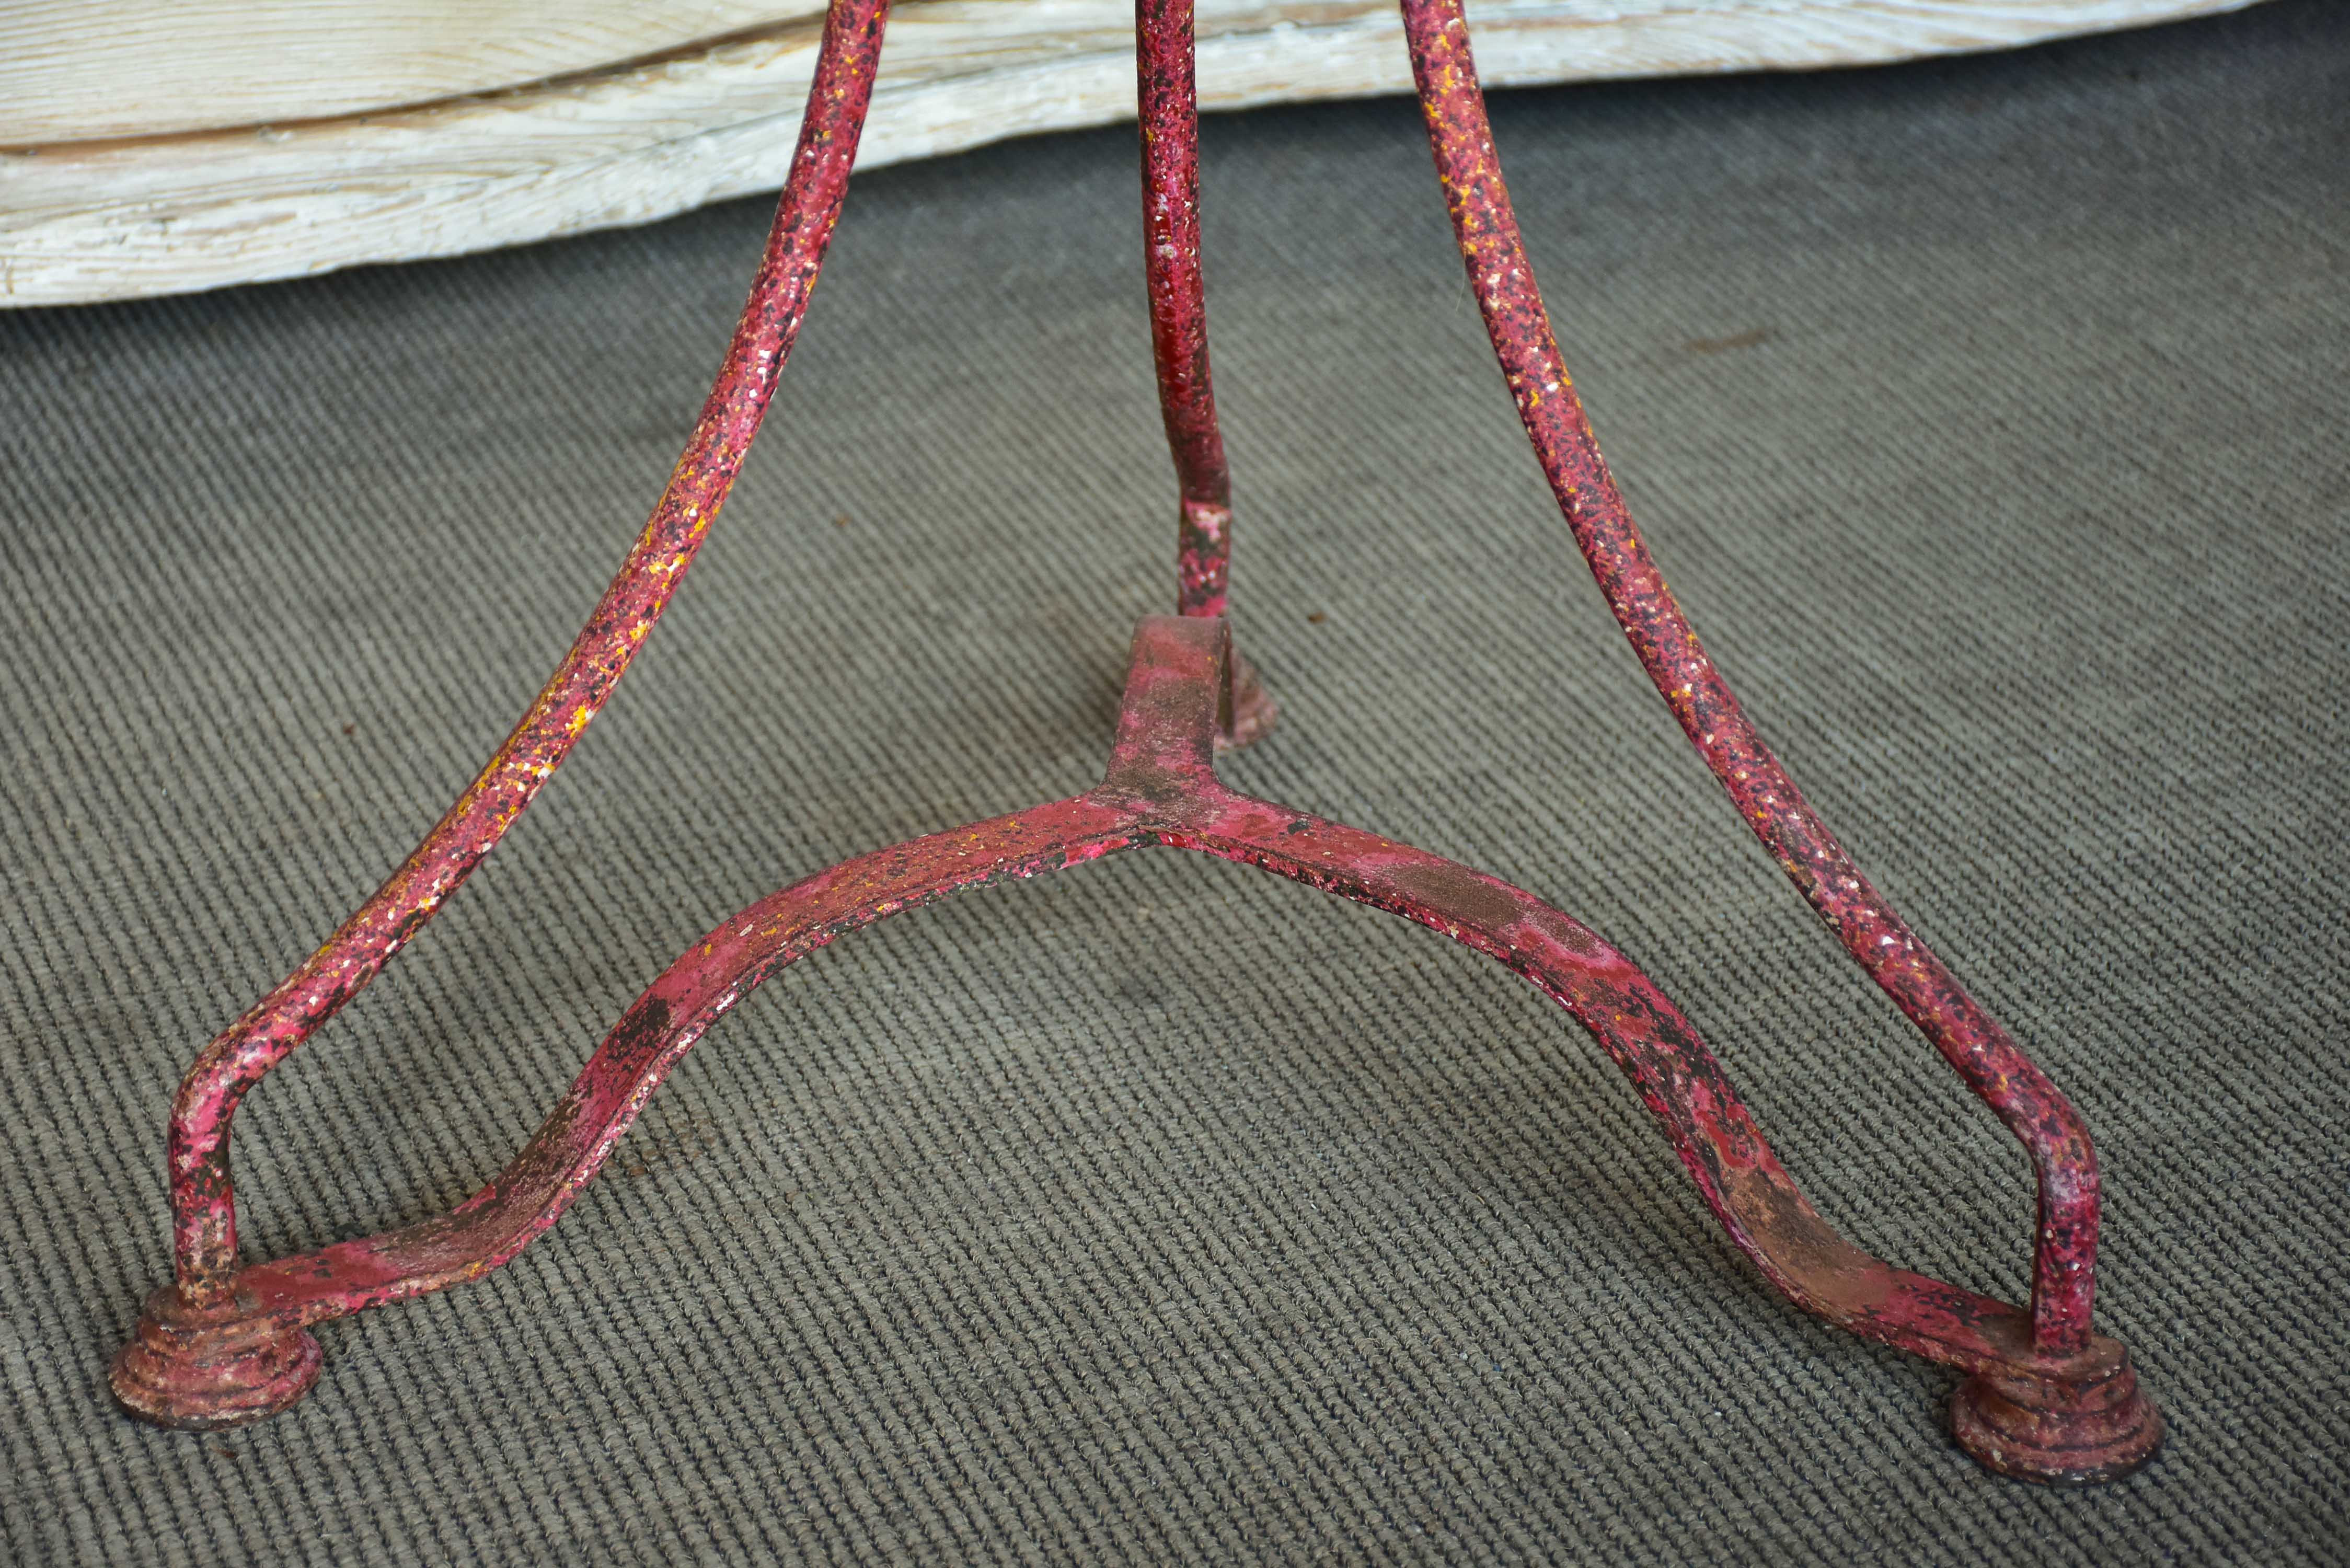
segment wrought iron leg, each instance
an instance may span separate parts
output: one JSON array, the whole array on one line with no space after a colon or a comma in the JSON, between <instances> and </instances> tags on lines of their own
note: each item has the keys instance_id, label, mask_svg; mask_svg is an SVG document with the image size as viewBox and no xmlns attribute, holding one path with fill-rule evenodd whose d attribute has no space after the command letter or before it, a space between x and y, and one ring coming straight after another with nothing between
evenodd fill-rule
<instances>
[{"instance_id":1,"label":"wrought iron leg","mask_svg":"<svg viewBox=\"0 0 2350 1568\"><path fill-rule=\"evenodd\" d=\"M2071 1369L2099 1355L2090 1327L2099 1214L2099 1183L2094 1147L2079 1114L1860 872L1767 747L1707 655L1656 566L1609 473L1560 356L1503 181L1460 0L1400 0L1417 85L1449 213L1480 310L1539 462L1602 592L1653 683L1752 832L1849 952L2027 1149L2038 1191L2027 1368L1984 1373L1961 1385L1952 1405L1959 1440L1991 1468L2059 1480L2074 1468L2119 1474L2149 1458L2162 1435L2159 1417L2123 1371L2086 1387ZM2073 1444L2090 1446L2100 1458L2076 1463Z\"/></svg>"},{"instance_id":2,"label":"wrought iron leg","mask_svg":"<svg viewBox=\"0 0 2350 1568\"><path fill-rule=\"evenodd\" d=\"M314 1324L464 1282L500 1265L553 1224L606 1159L672 1065L727 1011L778 968L862 925L971 887L1042 874L1147 845L1189 849L1250 865L1417 920L1503 962L1557 1000L1631 1079L1730 1239L1791 1302L1835 1324L1967 1373L1951 1407L1959 1441L1990 1468L2034 1480L2084 1483L2126 1473L2153 1453L2163 1429L2120 1345L2089 1332L2098 1190L2089 1137L2071 1106L1858 873L1789 781L1702 652L1625 512L1559 359L1501 181L1457 0L1402 0L1432 144L1470 275L1524 421L1576 540L1651 677L1749 823L1847 948L2027 1147L2039 1179L2040 1223L2028 1311L1893 1267L1849 1244L1810 1208L1688 1021L1621 953L1534 895L1430 854L1225 789L1214 774L1214 752L1263 732L1273 708L1232 650L1227 619L1231 496L1211 391L1198 252L1196 118L1189 0L1138 0L1148 275L1161 402L1180 487L1178 614L1141 623L1107 777L1084 794L860 856L764 899L710 933L639 996L525 1148L493 1183L440 1219L272 1262L238 1266L227 1135L241 1097L368 981L455 888L558 764L635 653L722 504L795 333L844 193L881 42L887 0L834 0L797 153L760 274L702 421L650 523L561 668L489 766L407 863L314 957L201 1054L175 1101L170 1141L176 1279L155 1295L112 1369L115 1394L135 1415L167 1425L210 1428L260 1418L299 1400L318 1376Z\"/></svg>"},{"instance_id":3,"label":"wrought iron leg","mask_svg":"<svg viewBox=\"0 0 2350 1568\"><path fill-rule=\"evenodd\" d=\"M760 267L702 415L648 524L563 661L489 763L403 865L298 970L208 1045L182 1081L172 1111L167 1155L173 1217L174 1282L151 1297L135 1335L113 1363L111 1387L132 1413L167 1424L213 1427L266 1416L299 1399L317 1376L318 1347L299 1324L256 1317L241 1300L230 1136L234 1113L249 1090L355 995L452 896L558 767L621 678L690 566L726 498L795 339L845 196L879 56L889 0L833 0L792 166Z\"/></svg>"}]
</instances>

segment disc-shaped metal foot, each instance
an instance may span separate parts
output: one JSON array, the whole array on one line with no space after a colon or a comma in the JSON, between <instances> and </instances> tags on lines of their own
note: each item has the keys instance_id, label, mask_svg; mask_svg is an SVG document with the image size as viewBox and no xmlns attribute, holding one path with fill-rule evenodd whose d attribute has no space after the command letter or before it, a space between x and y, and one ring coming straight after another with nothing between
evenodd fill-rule
<instances>
[{"instance_id":1,"label":"disc-shaped metal foot","mask_svg":"<svg viewBox=\"0 0 2350 1568\"><path fill-rule=\"evenodd\" d=\"M2078 1361L2041 1373L2004 1370L1971 1375L1955 1389L1950 1407L1953 1433L1961 1448L1987 1468L2010 1477L2055 1485L2085 1485L2117 1479L2146 1464L2159 1448L2165 1430L2160 1412L2140 1389L2126 1350L2116 1342L2099 1337Z\"/></svg>"},{"instance_id":2,"label":"disc-shaped metal foot","mask_svg":"<svg viewBox=\"0 0 2350 1568\"><path fill-rule=\"evenodd\" d=\"M130 1414L150 1422L172 1428L205 1429L231 1427L265 1418L298 1402L317 1382L323 1356L317 1342L307 1329L285 1325L266 1317L242 1317L185 1307L174 1287L165 1286L149 1298L136 1331L111 1363L109 1383L115 1397Z\"/></svg>"}]
</instances>

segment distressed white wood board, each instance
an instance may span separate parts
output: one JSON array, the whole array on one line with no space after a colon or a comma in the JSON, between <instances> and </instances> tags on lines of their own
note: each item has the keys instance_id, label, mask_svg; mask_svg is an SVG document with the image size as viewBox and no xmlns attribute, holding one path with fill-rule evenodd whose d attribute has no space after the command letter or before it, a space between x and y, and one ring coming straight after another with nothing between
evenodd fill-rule
<instances>
[{"instance_id":1,"label":"distressed white wood board","mask_svg":"<svg viewBox=\"0 0 2350 1568\"><path fill-rule=\"evenodd\" d=\"M130 141L94 142L0 152L0 304L21 306L188 292L369 263L460 254L658 219L717 200L778 188L786 170L820 27L812 18L655 64L354 119ZM1985 49L2238 9L2250 0L1479 0L1469 13L1484 79L1494 86L1661 75L1851 66ZM868 165L926 157L1014 135L1127 119L1134 114L1131 13L1125 0L910 0L893 18L863 152ZM1411 87L1399 19L1386 0L1201 0L1199 26L1201 96L1210 109L1399 92Z\"/></svg>"},{"instance_id":2,"label":"distressed white wood board","mask_svg":"<svg viewBox=\"0 0 2350 1568\"><path fill-rule=\"evenodd\" d=\"M825 0L0 0L0 147L161 134L359 114L603 69L822 13Z\"/></svg>"}]
</instances>

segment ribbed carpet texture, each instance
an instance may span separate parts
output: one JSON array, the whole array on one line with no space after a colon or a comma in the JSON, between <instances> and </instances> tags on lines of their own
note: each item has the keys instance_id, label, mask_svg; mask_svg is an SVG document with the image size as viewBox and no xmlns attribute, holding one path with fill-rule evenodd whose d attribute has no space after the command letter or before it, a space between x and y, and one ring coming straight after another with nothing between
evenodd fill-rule
<instances>
[{"instance_id":1,"label":"ribbed carpet texture","mask_svg":"<svg viewBox=\"0 0 2350 1568\"><path fill-rule=\"evenodd\" d=\"M1497 95L1497 135L1562 340L1637 515L1722 668L1854 853L2077 1101L2098 1137L2107 1186L2099 1326L2132 1346L2172 1437L2137 1478L2069 1493L1991 1477L1948 1438L1949 1373L1814 1323L1779 1300L1718 1232L1627 1084L1541 994L1429 931L1236 867L1156 850L947 902L853 936L780 975L699 1044L563 1223L482 1282L325 1327L319 1386L282 1418L210 1437L151 1430L112 1408L102 1372L168 1263L161 1134L173 1084L198 1047L315 946L421 836L520 713L630 540L691 421L763 240L767 202L512 253L127 306L0 315L5 798L0 801L0 1541L18 1563L1460 1562L2325 1564L2350 1562L2344 753L2350 741L2350 6L2288 0L2221 19L2007 55L1845 75L1636 84ZM571 764L430 932L247 1104L236 1146L248 1253L270 1256L437 1213L498 1170L644 982L732 910L848 854L1084 788L1103 763L1133 619L1172 605L1173 496L1149 372L1131 130L1029 140L860 179L766 433L691 580ZM1519 881L1607 933L1690 1012L1821 1209L1872 1251L2014 1301L2025 1292L2032 1195L2020 1151L1818 927L1691 754L1612 627L1523 444L1451 248L1416 109L1396 99L1210 120L1204 197L1215 359L1239 493L1235 623L1285 711L1278 733L1223 766L1236 786L1406 839Z\"/></svg>"}]
</instances>

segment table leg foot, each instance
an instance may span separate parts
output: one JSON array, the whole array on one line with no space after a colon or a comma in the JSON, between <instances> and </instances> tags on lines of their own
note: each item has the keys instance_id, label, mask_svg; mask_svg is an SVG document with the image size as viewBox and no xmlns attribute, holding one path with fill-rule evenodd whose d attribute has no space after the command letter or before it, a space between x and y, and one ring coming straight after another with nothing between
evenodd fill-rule
<instances>
[{"instance_id":1,"label":"table leg foot","mask_svg":"<svg viewBox=\"0 0 2350 1568\"><path fill-rule=\"evenodd\" d=\"M2085 1485L2117 1479L2141 1467L2154 1456L2165 1434L2160 1412L2141 1390L2126 1351L2115 1342L2100 1339L2074 1368L2038 1373L2004 1369L1970 1375L1953 1393L1950 1407L1953 1433L1960 1447L1986 1468L2010 1477L2055 1485Z\"/></svg>"},{"instance_id":2,"label":"table leg foot","mask_svg":"<svg viewBox=\"0 0 2350 1568\"><path fill-rule=\"evenodd\" d=\"M167 1285L150 1297L135 1332L112 1362L109 1381L115 1397L129 1413L151 1423L179 1428L207 1429L237 1426L280 1413L307 1394L318 1377L323 1355L310 1332L264 1317L241 1317L184 1306L175 1288Z\"/></svg>"}]
</instances>

